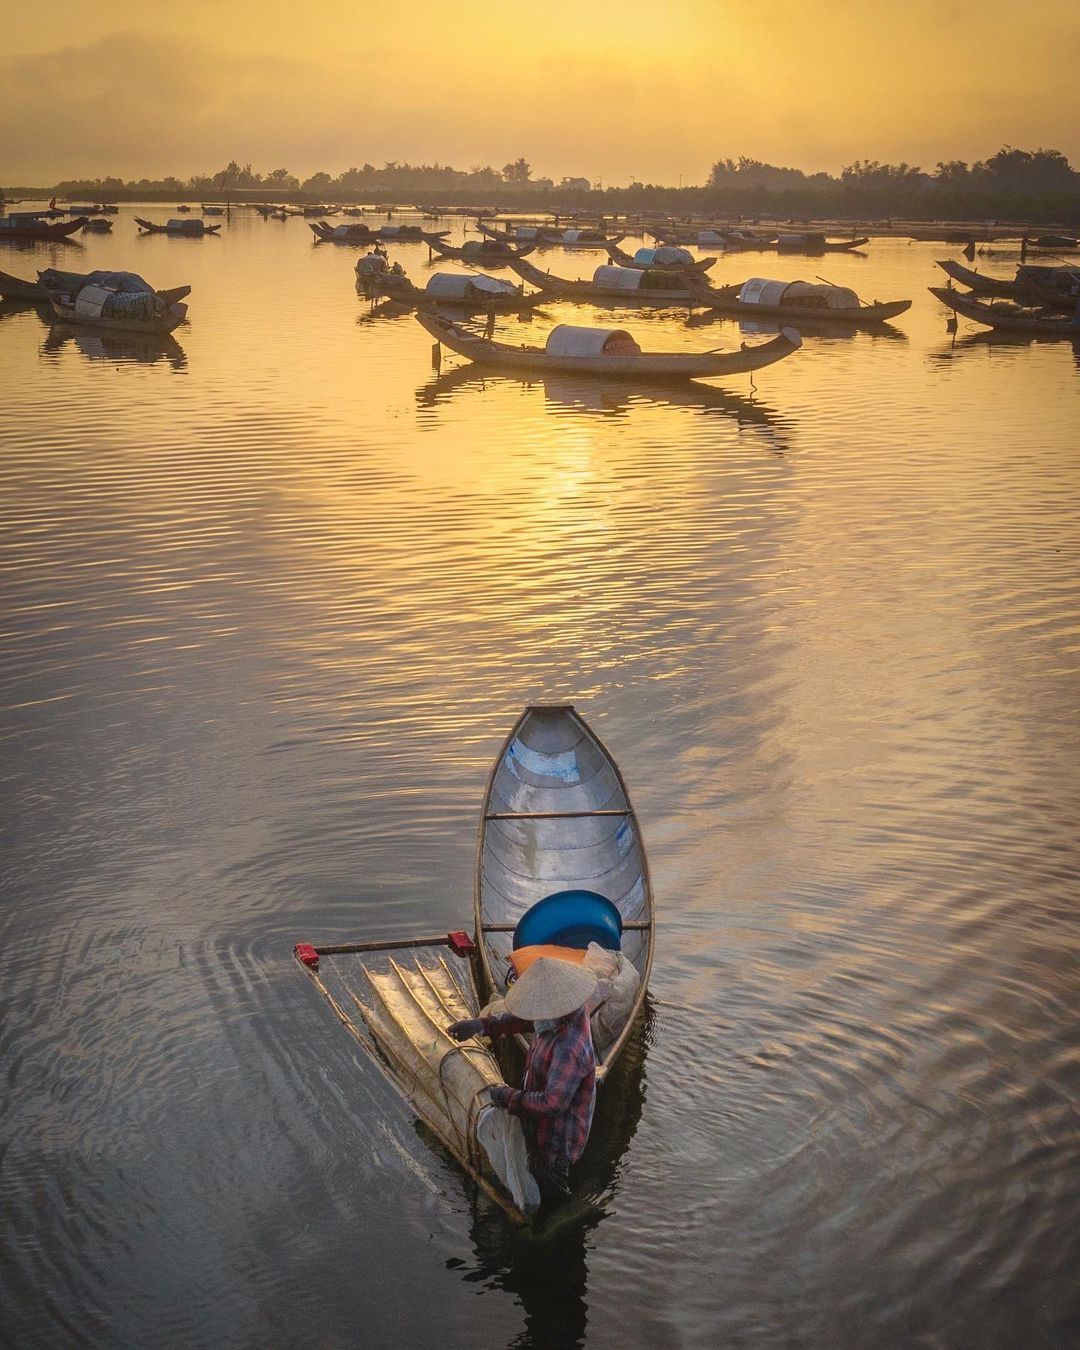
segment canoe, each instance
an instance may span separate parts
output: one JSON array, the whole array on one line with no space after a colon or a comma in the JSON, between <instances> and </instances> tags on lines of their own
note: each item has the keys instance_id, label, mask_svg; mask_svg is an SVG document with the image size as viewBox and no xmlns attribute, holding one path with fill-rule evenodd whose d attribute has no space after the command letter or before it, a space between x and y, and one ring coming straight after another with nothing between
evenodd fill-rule
<instances>
[{"instance_id":1,"label":"canoe","mask_svg":"<svg viewBox=\"0 0 1080 1350\"><path fill-rule=\"evenodd\" d=\"M762 278L723 287L712 287L703 279L691 277L689 283L696 303L718 312L755 318L769 317L860 325L872 325L884 322L907 311L913 303L909 300L866 304L846 288L798 282L773 282ZM854 304L837 304L838 299L855 300Z\"/></svg>"},{"instance_id":2,"label":"canoe","mask_svg":"<svg viewBox=\"0 0 1080 1350\"><path fill-rule=\"evenodd\" d=\"M429 236L426 241L433 252L444 258L453 258L470 264L499 267L508 265L512 259L521 258L534 251L535 245L529 244L515 249L501 241L487 239L480 241L468 241L461 247L451 246L434 236Z\"/></svg>"},{"instance_id":3,"label":"canoe","mask_svg":"<svg viewBox=\"0 0 1080 1350\"><path fill-rule=\"evenodd\" d=\"M51 223L43 220L37 215L32 214L24 216L14 215L0 218L0 241L7 240L17 241L26 240L58 240L65 239L82 229L87 222L87 217L81 216L71 221L58 221Z\"/></svg>"},{"instance_id":4,"label":"canoe","mask_svg":"<svg viewBox=\"0 0 1080 1350\"><path fill-rule=\"evenodd\" d=\"M679 272L688 271L704 273L719 260L716 256L706 258L685 263L665 263L653 261L643 261L616 246L608 246L607 253L609 258L615 265L646 270L656 270L670 272Z\"/></svg>"},{"instance_id":5,"label":"canoe","mask_svg":"<svg viewBox=\"0 0 1080 1350\"><path fill-rule=\"evenodd\" d=\"M563 299L590 302L641 304L686 304L692 299L690 285L685 274L608 265L597 268L593 280L567 280L543 271L527 261L515 259L508 265L521 277L545 293Z\"/></svg>"},{"instance_id":6,"label":"canoe","mask_svg":"<svg viewBox=\"0 0 1080 1350\"><path fill-rule=\"evenodd\" d=\"M163 225L149 222L141 218L135 217L136 223L142 232L167 234L174 237L200 237L217 233L222 227L220 223L209 225L200 219L195 218L191 220Z\"/></svg>"},{"instance_id":7,"label":"canoe","mask_svg":"<svg viewBox=\"0 0 1080 1350\"><path fill-rule=\"evenodd\" d=\"M40 281L28 282L0 271L0 296L6 299L26 300L36 303L48 303L47 289ZM157 295L167 304L174 304L186 298L191 293L191 285L185 285L169 289L157 290ZM82 274L69 274L74 277Z\"/></svg>"},{"instance_id":8,"label":"canoe","mask_svg":"<svg viewBox=\"0 0 1080 1350\"><path fill-rule=\"evenodd\" d=\"M930 292L955 312L998 331L1031 333L1049 337L1069 339L1080 343L1080 318L1065 319L1050 317L1035 309L1006 308L983 302L950 288L931 288Z\"/></svg>"},{"instance_id":9,"label":"canoe","mask_svg":"<svg viewBox=\"0 0 1080 1350\"><path fill-rule=\"evenodd\" d=\"M709 351L696 353L663 352L620 355L570 355L553 353L545 348L507 345L482 337L444 318L418 311L415 318L439 342L477 364L508 370L552 371L558 370L628 379L692 379L745 373L762 368L788 356L801 346L801 338L794 329L786 328L770 342L732 352ZM616 331L606 336L629 337ZM591 330L602 336L605 330Z\"/></svg>"},{"instance_id":10,"label":"canoe","mask_svg":"<svg viewBox=\"0 0 1080 1350\"><path fill-rule=\"evenodd\" d=\"M494 1053L479 1039L456 1044L444 1030L451 1022L477 1015L491 997L505 992L507 959L518 927L540 924L565 911L564 892L580 887L615 926L603 929L620 972L607 1001L593 1012L598 1084L604 1082L628 1039L645 1000L653 950L653 897L641 832L619 770L601 742L570 706L531 706L518 719L497 756L487 782L478 834L474 904L476 939L462 930L433 937L409 937L330 945L296 944L296 957L347 1029L479 1188L522 1225L540 1201L528 1168L521 1119L499 1110L486 1110L489 1088L506 1081Z\"/></svg>"},{"instance_id":11,"label":"canoe","mask_svg":"<svg viewBox=\"0 0 1080 1350\"><path fill-rule=\"evenodd\" d=\"M603 1082L621 1051L645 1000L653 956L654 903L644 840L626 785L611 753L570 704L528 706L509 733L490 771L479 828L474 891L474 919L485 996L505 996L516 932L526 933L525 915L538 919L541 901L550 907L554 897L570 894L600 895L617 911L621 933L620 952L637 975L633 997L622 1016L600 1028L600 1011L593 1017L598 1083Z\"/></svg>"}]
</instances>

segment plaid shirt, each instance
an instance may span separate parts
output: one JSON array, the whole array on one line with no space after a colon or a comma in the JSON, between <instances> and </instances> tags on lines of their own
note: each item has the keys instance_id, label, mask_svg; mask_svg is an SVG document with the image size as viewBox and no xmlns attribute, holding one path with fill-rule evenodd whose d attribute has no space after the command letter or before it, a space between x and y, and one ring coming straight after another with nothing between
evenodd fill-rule
<instances>
[{"instance_id":1,"label":"plaid shirt","mask_svg":"<svg viewBox=\"0 0 1080 1350\"><path fill-rule=\"evenodd\" d=\"M587 1139L595 1105L595 1058L588 1012L583 1008L562 1020L550 1031L536 1032L533 1023L505 1014L483 1020L484 1034L490 1037L520 1033L534 1033L527 1055L522 1090L510 1089L506 1110L524 1118L527 1132L542 1159L559 1172L580 1157Z\"/></svg>"}]
</instances>

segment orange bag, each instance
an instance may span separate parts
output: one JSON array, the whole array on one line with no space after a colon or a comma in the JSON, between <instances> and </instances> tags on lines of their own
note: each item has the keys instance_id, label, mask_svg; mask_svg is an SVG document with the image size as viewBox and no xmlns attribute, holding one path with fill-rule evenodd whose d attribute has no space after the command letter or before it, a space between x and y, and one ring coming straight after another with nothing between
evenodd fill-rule
<instances>
[{"instance_id":1,"label":"orange bag","mask_svg":"<svg viewBox=\"0 0 1080 1350\"><path fill-rule=\"evenodd\" d=\"M579 965L584 963L586 951L582 949L571 948L547 944L542 944L523 947L510 952L509 958L515 977L519 977L537 960L544 957L563 960Z\"/></svg>"}]
</instances>

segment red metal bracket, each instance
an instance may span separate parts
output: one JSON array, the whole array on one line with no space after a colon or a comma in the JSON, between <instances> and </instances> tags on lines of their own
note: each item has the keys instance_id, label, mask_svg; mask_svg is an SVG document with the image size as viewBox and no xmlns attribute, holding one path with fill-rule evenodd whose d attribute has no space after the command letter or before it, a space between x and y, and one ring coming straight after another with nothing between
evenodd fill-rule
<instances>
[{"instance_id":1,"label":"red metal bracket","mask_svg":"<svg viewBox=\"0 0 1080 1350\"><path fill-rule=\"evenodd\" d=\"M295 956L304 965L316 971L319 969L319 955L315 947L308 943L297 943L294 949Z\"/></svg>"},{"instance_id":2,"label":"red metal bracket","mask_svg":"<svg viewBox=\"0 0 1080 1350\"><path fill-rule=\"evenodd\" d=\"M457 955L468 956L474 954L477 949L475 944L469 934L463 930L455 930L448 933L447 941Z\"/></svg>"}]
</instances>

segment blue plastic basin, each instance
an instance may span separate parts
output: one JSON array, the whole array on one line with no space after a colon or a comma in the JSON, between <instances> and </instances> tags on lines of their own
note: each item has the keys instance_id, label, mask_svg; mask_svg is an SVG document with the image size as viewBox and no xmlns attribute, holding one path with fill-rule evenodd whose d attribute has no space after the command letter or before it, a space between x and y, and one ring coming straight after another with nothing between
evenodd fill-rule
<instances>
[{"instance_id":1,"label":"blue plastic basin","mask_svg":"<svg viewBox=\"0 0 1080 1350\"><path fill-rule=\"evenodd\" d=\"M614 952L621 949L622 925L621 917L615 905L602 895L586 890L574 889L551 894L532 906L519 921L514 933L513 948L549 944L584 949L592 942Z\"/></svg>"}]
</instances>

